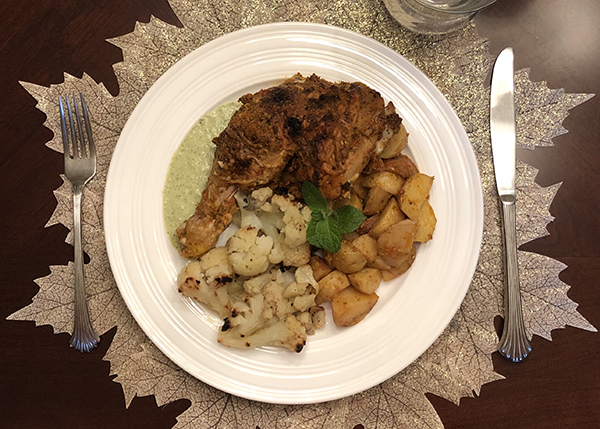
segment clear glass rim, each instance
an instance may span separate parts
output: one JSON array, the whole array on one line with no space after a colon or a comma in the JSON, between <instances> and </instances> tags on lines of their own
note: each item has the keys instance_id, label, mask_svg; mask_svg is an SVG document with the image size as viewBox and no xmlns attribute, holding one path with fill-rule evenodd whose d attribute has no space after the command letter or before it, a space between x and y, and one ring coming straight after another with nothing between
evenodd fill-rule
<instances>
[{"instance_id":1,"label":"clear glass rim","mask_svg":"<svg viewBox=\"0 0 600 429\"><path fill-rule=\"evenodd\" d=\"M475 13L481 10L490 6L498 0L490 0L482 2L480 1L468 1L464 4L460 6L455 6L451 9L439 8L425 0L414 0L419 4L427 8L441 13L456 14Z\"/></svg>"}]
</instances>

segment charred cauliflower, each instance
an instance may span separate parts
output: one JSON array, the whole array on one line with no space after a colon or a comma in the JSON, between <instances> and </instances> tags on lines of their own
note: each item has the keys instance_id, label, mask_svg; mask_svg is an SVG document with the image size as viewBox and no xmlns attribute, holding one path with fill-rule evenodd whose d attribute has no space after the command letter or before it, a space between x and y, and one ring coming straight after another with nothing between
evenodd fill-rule
<instances>
[{"instance_id":1,"label":"charred cauliflower","mask_svg":"<svg viewBox=\"0 0 600 429\"><path fill-rule=\"evenodd\" d=\"M306 343L307 335L305 328L296 318L293 314L287 314L281 319L271 319L271 323L267 326L249 335L243 335L237 327L227 331L220 331L218 335L218 342L229 347L246 348L254 348L269 345L286 347L290 350L298 353L302 351Z\"/></svg>"},{"instance_id":2,"label":"charred cauliflower","mask_svg":"<svg viewBox=\"0 0 600 429\"><path fill-rule=\"evenodd\" d=\"M311 217L310 209L295 201L291 195L274 194L270 188L262 188L254 191L249 197L238 192L236 199L240 208L236 223L239 229L232 234L223 247L214 248L197 261L188 264L180 274L178 280L179 289L183 294L196 299L216 311L223 320L223 324L217 336L218 342L229 347L252 348L268 345L281 346L299 353L305 345L307 337L325 325L324 308L316 305L315 299L319 289L310 265L310 246L306 238L306 229Z\"/></svg>"},{"instance_id":3,"label":"charred cauliflower","mask_svg":"<svg viewBox=\"0 0 600 429\"><path fill-rule=\"evenodd\" d=\"M191 262L180 273L177 280L179 291L183 294L193 298L207 305L218 313L220 317L226 317L230 312L230 297L228 291L229 284L234 282L234 273L231 266L228 261L225 248L214 248L206 254L198 261Z\"/></svg>"}]
</instances>

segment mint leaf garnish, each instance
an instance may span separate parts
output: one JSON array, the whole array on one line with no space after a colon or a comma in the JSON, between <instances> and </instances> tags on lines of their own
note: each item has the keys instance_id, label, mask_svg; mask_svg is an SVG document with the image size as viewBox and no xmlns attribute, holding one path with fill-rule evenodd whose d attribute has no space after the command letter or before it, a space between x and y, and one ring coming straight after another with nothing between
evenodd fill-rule
<instances>
[{"instance_id":1,"label":"mint leaf garnish","mask_svg":"<svg viewBox=\"0 0 600 429\"><path fill-rule=\"evenodd\" d=\"M342 235L356 230L362 223L365 217L361 211L352 206L343 206L333 213L328 207L327 201L315 185L309 182L304 182L302 186L302 194L305 202L312 212L311 219L307 227L306 236L308 242L317 247L322 248L331 253L335 253L340 250L342 241Z\"/></svg>"},{"instance_id":2,"label":"mint leaf garnish","mask_svg":"<svg viewBox=\"0 0 600 429\"><path fill-rule=\"evenodd\" d=\"M341 234L346 234L355 230L361 225L365 218L365 215L358 209L350 205L346 205L341 207L336 211L334 215L334 219L338 222Z\"/></svg>"},{"instance_id":3,"label":"mint leaf garnish","mask_svg":"<svg viewBox=\"0 0 600 429\"><path fill-rule=\"evenodd\" d=\"M307 240L310 244L319 248L323 248L319 240L319 237L317 232L316 231L316 226L319 221L314 218L315 211L314 213L313 211L313 217L312 219L307 226L306 235ZM319 213L321 212L317 212L315 213Z\"/></svg>"},{"instance_id":4,"label":"mint leaf garnish","mask_svg":"<svg viewBox=\"0 0 600 429\"><path fill-rule=\"evenodd\" d=\"M328 212L328 206L327 201L325 198L315 185L309 182L305 181L302 186L302 195L307 206L314 212L319 211L324 212Z\"/></svg>"},{"instance_id":5,"label":"mint leaf garnish","mask_svg":"<svg viewBox=\"0 0 600 429\"><path fill-rule=\"evenodd\" d=\"M324 219L326 215L324 212L320 211L313 211L312 210L311 215L312 220L319 221Z\"/></svg>"},{"instance_id":6,"label":"mint leaf garnish","mask_svg":"<svg viewBox=\"0 0 600 429\"><path fill-rule=\"evenodd\" d=\"M338 223L334 218L327 216L322 220L317 222L315 230L322 248L331 253L335 253L340 250L342 241L342 235Z\"/></svg>"}]
</instances>

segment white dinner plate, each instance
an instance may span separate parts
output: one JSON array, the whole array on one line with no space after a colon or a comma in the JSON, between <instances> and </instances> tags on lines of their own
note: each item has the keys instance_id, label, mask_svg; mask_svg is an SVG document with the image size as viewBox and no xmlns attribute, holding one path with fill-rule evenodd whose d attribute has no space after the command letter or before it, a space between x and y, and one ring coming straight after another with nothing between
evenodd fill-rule
<instances>
[{"instance_id":1,"label":"white dinner plate","mask_svg":"<svg viewBox=\"0 0 600 429\"><path fill-rule=\"evenodd\" d=\"M281 404L314 403L344 397L377 385L402 370L423 353L443 331L459 307L469 287L478 258L483 226L482 192L476 161L465 131L448 102L427 77L398 53L367 37L335 27L305 23L274 23L234 32L202 46L176 63L151 87L134 110L119 139L108 174L104 210L106 240L113 274L126 304L145 333L173 362L199 379L219 389L248 399ZM410 135L408 151L422 172L436 177L430 199L438 220L433 241L419 246L415 263L405 275L378 288L379 302L362 322L351 328L337 328L329 315L326 327L309 338L305 349L299 354L271 347L251 350L228 349L215 341L220 322L214 315L177 292L176 277L185 262L167 240L162 213L162 190L170 159L192 125L203 115L223 103L279 83L296 73L315 74L332 81L361 81L380 92L384 99L393 101Z\"/></svg>"}]
</instances>

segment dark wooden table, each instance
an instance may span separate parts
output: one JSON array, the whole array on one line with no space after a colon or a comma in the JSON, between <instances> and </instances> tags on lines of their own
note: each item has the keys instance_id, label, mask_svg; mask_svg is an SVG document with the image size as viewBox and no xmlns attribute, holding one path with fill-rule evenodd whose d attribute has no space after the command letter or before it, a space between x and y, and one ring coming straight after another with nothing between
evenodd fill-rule
<instances>
[{"instance_id":1,"label":"dark wooden table","mask_svg":"<svg viewBox=\"0 0 600 429\"><path fill-rule=\"evenodd\" d=\"M174 25L178 23L166 0L106 0L102 2L67 0L25 0L0 2L0 196L1 205L0 288L0 428L171 428L177 416L190 405L184 399L159 409L153 397L136 398L126 411L121 387L109 377L109 363L101 360L114 335L114 330L104 335L99 350L87 356L68 348L68 334L53 335L51 326L35 327L33 322L6 321L5 317L28 304L38 289L33 280L49 274L49 265L66 263L72 259L72 248L64 242L68 230L59 225L43 228L56 204L52 191L61 184L59 176L63 169L62 156L45 147L52 133L43 126L44 114L35 109L35 101L19 84L19 80L45 85L62 82L64 72L80 77L85 72L116 95L119 89L111 66L123 59L120 50L104 40L131 32L136 20L147 22L151 14ZM554 331L552 342L534 336L532 355L520 364L513 364L494 354L494 366L507 379L485 385L478 398L462 400L459 407L435 396L429 396L447 428L600 428L600 334L569 328ZM563 182L550 211L557 219L548 226L550 235L525 246L527 250L547 255L569 266L559 277L572 287L568 295L579 304L579 312L594 325L600 328L600 155L600 97L596 97L573 110L563 124L570 133L554 139L555 147L519 152L518 157L540 170L537 181L542 186ZM495 55L506 46L515 47L517 68L530 67L532 80L546 80L550 88L564 88L568 92L600 93L600 0L500 0L476 19L480 33L491 40L491 53Z\"/></svg>"}]
</instances>

